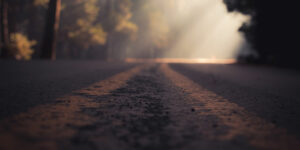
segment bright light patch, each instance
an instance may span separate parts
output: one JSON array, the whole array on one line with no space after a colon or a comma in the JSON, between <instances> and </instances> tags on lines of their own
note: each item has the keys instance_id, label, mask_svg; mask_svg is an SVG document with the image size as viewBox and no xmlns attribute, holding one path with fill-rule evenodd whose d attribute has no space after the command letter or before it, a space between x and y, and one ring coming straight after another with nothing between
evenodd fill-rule
<instances>
[{"instance_id":1,"label":"bright light patch","mask_svg":"<svg viewBox=\"0 0 300 150\"><path fill-rule=\"evenodd\" d=\"M226 9L225 5L223 4L222 0L179 0L179 7L178 8L180 13L176 23L180 23L182 21L189 23L190 25L186 26L182 26L184 32L168 52L165 53L165 57L178 58L189 58L193 59L198 58L203 58L207 59L212 58L225 59L234 58L237 52L241 46L245 41L242 35L238 32L238 28L241 26L242 22L247 21L249 18L240 14L229 14ZM190 17L190 21L185 19ZM193 15L197 17L191 17L189 16Z\"/></svg>"},{"instance_id":2,"label":"bright light patch","mask_svg":"<svg viewBox=\"0 0 300 150\"><path fill-rule=\"evenodd\" d=\"M199 63L200 64L232 64L236 63L236 59L220 59L212 58L208 59L202 58L194 59L190 59L172 58L166 58L148 59L143 59L131 58L127 58L125 61L125 62L130 63L180 63L195 64Z\"/></svg>"}]
</instances>

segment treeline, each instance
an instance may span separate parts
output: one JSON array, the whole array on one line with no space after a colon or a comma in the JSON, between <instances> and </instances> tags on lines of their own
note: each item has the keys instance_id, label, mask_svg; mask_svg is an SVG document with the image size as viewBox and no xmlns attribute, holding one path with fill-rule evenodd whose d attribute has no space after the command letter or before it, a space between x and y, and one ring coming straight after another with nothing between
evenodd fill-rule
<instances>
[{"instance_id":1,"label":"treeline","mask_svg":"<svg viewBox=\"0 0 300 150\"><path fill-rule=\"evenodd\" d=\"M0 6L1 16L0 20L1 36L1 49L0 54L2 58L12 58L20 60L28 60L34 58L39 58L54 59L58 58L97 59L122 59L129 56L144 57L158 57L163 50L168 48L170 41L170 29L171 31L170 19L164 15L164 7L169 7L171 0L163 2L156 0L61 0L1 0ZM146 48L149 50L139 51Z\"/></svg>"},{"instance_id":2,"label":"treeline","mask_svg":"<svg viewBox=\"0 0 300 150\"><path fill-rule=\"evenodd\" d=\"M300 68L299 54L300 48L299 39L300 29L299 31L300 24L298 20L300 15L299 9L296 1L268 0L223 0L227 7L230 12L237 11L247 15L251 15L251 21L244 23L240 29L240 31L244 33L247 39L252 45L253 49L258 53L258 57L248 56L241 56L238 58L242 61L248 62L263 63L281 65L292 66Z\"/></svg>"}]
</instances>

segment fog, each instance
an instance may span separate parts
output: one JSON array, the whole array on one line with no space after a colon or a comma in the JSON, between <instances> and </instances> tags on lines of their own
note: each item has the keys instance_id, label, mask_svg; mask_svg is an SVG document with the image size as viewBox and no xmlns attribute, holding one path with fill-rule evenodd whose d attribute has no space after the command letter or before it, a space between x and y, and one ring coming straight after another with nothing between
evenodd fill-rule
<instances>
[{"instance_id":1,"label":"fog","mask_svg":"<svg viewBox=\"0 0 300 150\"><path fill-rule=\"evenodd\" d=\"M244 50L248 48L242 32L237 32L241 24L250 18L238 13L229 13L225 5L222 0L123 0L65 0L57 1L51 5L48 0L34 0L32 1L7 1L8 11L7 15L2 22L8 22L7 26L3 26L3 31L10 34L2 34L1 39L11 39L7 42L3 42L1 53L2 57L10 57L19 60L27 60L40 58L49 59L88 59L121 60L129 58L169 58L192 59L224 59L235 58L238 52L242 49ZM49 13L51 18L55 17L55 20L49 20ZM52 9L57 6L59 9Z\"/></svg>"},{"instance_id":2,"label":"fog","mask_svg":"<svg viewBox=\"0 0 300 150\"><path fill-rule=\"evenodd\" d=\"M163 2L154 0L153 3L159 8L163 10L163 14L170 27L171 37L168 48L162 53L155 57L170 58L182 58L195 59L199 58L206 59L226 59L235 58L238 52L243 48L244 49L249 47L242 33L238 32L239 29L243 22L249 20L249 17L238 13L228 13L228 12L222 0L173 0L173 5L164 6ZM144 51L150 51L144 41L139 41L144 47L139 47L131 50L127 57L139 57L141 53L148 53Z\"/></svg>"}]
</instances>

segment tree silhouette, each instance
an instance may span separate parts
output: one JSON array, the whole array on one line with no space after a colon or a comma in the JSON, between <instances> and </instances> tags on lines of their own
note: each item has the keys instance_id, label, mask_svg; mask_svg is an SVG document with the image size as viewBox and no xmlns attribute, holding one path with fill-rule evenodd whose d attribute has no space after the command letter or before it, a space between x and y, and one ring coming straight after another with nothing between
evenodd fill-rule
<instances>
[{"instance_id":1,"label":"tree silhouette","mask_svg":"<svg viewBox=\"0 0 300 150\"><path fill-rule=\"evenodd\" d=\"M240 31L244 32L246 37L260 56L258 60L261 63L269 63L281 65L292 65L297 67L300 62L298 58L299 57L298 52L300 48L297 37L299 36L299 21L295 18L299 18L299 10L297 7L297 2L284 2L280 0L223 0L227 7L229 12L236 11L252 16L251 22L244 23L240 29Z\"/></svg>"},{"instance_id":2,"label":"tree silhouette","mask_svg":"<svg viewBox=\"0 0 300 150\"><path fill-rule=\"evenodd\" d=\"M55 60L56 58L56 54L55 50L56 46L56 37L58 30L59 26L59 22L61 5L61 0L50 0L48 6L48 12L47 16L46 25L43 42L42 49L42 53L41 57L45 59L50 59Z\"/></svg>"},{"instance_id":3,"label":"tree silhouette","mask_svg":"<svg viewBox=\"0 0 300 150\"><path fill-rule=\"evenodd\" d=\"M0 5L0 20L1 34L1 38L0 49L1 49L0 53L1 57L7 57L8 53L8 51L9 37L8 20L8 2L7 4L6 0L1 0Z\"/></svg>"}]
</instances>

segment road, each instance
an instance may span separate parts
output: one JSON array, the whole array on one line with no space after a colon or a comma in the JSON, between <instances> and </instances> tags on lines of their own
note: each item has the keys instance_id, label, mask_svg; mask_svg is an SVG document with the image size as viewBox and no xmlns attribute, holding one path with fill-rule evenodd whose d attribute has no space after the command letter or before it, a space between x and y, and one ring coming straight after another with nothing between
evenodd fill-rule
<instances>
[{"instance_id":1,"label":"road","mask_svg":"<svg viewBox=\"0 0 300 150\"><path fill-rule=\"evenodd\" d=\"M300 71L275 68L263 66L208 64L129 63L117 62L82 61L36 61L26 62L0 61L0 149L9 150L21 149L25 150L44 149L68 149L139 150L156 150L176 149L180 150L201 149L210 149L214 150L225 149L235 150L269 149L280 150L300 148L300 91Z\"/></svg>"}]
</instances>

